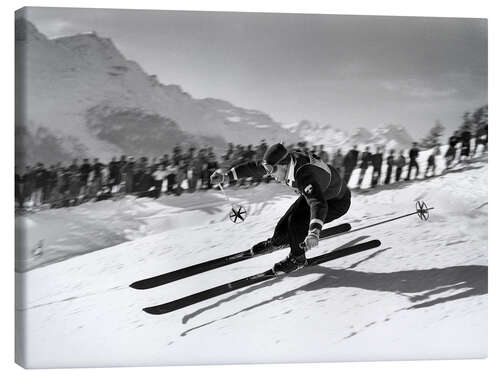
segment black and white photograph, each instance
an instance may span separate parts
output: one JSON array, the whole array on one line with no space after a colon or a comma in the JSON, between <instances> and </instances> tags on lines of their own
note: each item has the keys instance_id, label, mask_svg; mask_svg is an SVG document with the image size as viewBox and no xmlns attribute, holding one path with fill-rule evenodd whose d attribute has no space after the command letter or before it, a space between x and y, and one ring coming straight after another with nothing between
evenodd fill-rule
<instances>
[{"instance_id":1,"label":"black and white photograph","mask_svg":"<svg viewBox=\"0 0 500 375\"><path fill-rule=\"evenodd\" d=\"M15 362L25 368L52 368L299 363L367 361L477 359L488 357L488 20L484 18L79 8L25 7L15 11Z\"/></svg>"}]
</instances>

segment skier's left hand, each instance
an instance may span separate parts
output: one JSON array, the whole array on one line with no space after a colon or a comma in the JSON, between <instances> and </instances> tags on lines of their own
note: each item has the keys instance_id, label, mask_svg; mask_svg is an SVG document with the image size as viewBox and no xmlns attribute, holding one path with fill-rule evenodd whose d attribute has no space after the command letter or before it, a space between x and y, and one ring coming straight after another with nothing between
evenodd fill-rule
<instances>
[{"instance_id":1,"label":"skier's left hand","mask_svg":"<svg viewBox=\"0 0 500 375\"><path fill-rule=\"evenodd\" d=\"M320 232L319 229L314 229L308 232L308 234L304 241L304 246L306 251L311 249L317 246L319 242L319 236Z\"/></svg>"}]
</instances>

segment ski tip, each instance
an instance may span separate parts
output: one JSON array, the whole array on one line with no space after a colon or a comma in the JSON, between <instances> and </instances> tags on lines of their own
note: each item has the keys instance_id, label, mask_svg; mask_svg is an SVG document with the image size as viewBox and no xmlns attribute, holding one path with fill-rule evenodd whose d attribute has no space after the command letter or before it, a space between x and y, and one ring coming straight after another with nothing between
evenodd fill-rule
<instances>
[{"instance_id":1,"label":"ski tip","mask_svg":"<svg viewBox=\"0 0 500 375\"><path fill-rule=\"evenodd\" d=\"M160 310L156 308L152 307L145 307L147 308L143 308L142 310L147 313L153 315L160 315L164 313Z\"/></svg>"},{"instance_id":2,"label":"ski tip","mask_svg":"<svg viewBox=\"0 0 500 375\"><path fill-rule=\"evenodd\" d=\"M129 287L134 289L141 290L148 289L140 284L142 283L137 282L133 282L133 283L129 285Z\"/></svg>"}]
</instances>

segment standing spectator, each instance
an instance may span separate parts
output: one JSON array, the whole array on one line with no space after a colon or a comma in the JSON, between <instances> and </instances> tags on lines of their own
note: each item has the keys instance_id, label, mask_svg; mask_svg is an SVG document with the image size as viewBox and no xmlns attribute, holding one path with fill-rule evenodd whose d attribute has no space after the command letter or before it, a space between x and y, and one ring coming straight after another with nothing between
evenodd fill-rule
<instances>
[{"instance_id":1,"label":"standing spectator","mask_svg":"<svg viewBox=\"0 0 500 375\"><path fill-rule=\"evenodd\" d=\"M456 146L459 141L458 131L455 131L453 135L450 137L448 142L449 146L445 154L446 162L446 169L449 169L451 166L451 164L455 158L456 154Z\"/></svg>"},{"instance_id":2,"label":"standing spectator","mask_svg":"<svg viewBox=\"0 0 500 375\"><path fill-rule=\"evenodd\" d=\"M69 171L69 195L70 205L77 205L81 187L81 178L80 174L78 170L73 169Z\"/></svg>"},{"instance_id":3,"label":"standing spectator","mask_svg":"<svg viewBox=\"0 0 500 375\"><path fill-rule=\"evenodd\" d=\"M87 195L87 186L89 178L92 168L89 162L89 159L85 158L83 161L82 165L80 167L80 180L82 189L81 194L86 195Z\"/></svg>"},{"instance_id":4,"label":"standing spectator","mask_svg":"<svg viewBox=\"0 0 500 375\"><path fill-rule=\"evenodd\" d=\"M160 164L157 169L153 172L153 176L155 189L155 198L159 198L161 196L163 181L166 179L167 173L165 166L162 164Z\"/></svg>"},{"instance_id":5,"label":"standing spectator","mask_svg":"<svg viewBox=\"0 0 500 375\"><path fill-rule=\"evenodd\" d=\"M178 166L177 171L176 179L177 181L175 189L175 195L180 195L183 193L185 181L187 185L187 166L185 160L181 159Z\"/></svg>"},{"instance_id":6,"label":"standing spectator","mask_svg":"<svg viewBox=\"0 0 500 375\"><path fill-rule=\"evenodd\" d=\"M72 164L68 167L69 171L73 173L74 172L80 171L79 170L78 159L73 159Z\"/></svg>"},{"instance_id":7,"label":"standing spectator","mask_svg":"<svg viewBox=\"0 0 500 375\"><path fill-rule=\"evenodd\" d=\"M69 187L69 181L66 177L65 169L64 169L59 162L56 166L57 174L57 179L55 191L56 193L52 203L51 207L62 207L66 200L66 193Z\"/></svg>"},{"instance_id":8,"label":"standing spectator","mask_svg":"<svg viewBox=\"0 0 500 375\"><path fill-rule=\"evenodd\" d=\"M119 182L118 184L122 186L124 185L126 176L125 177L124 169L127 164L127 159L126 155L123 155L119 158L121 159L117 162L119 171Z\"/></svg>"},{"instance_id":9,"label":"standing spectator","mask_svg":"<svg viewBox=\"0 0 500 375\"><path fill-rule=\"evenodd\" d=\"M321 160L327 164L329 164L329 157L328 153L324 150L324 146L323 144L319 146L318 156L319 156ZM338 169L340 171L341 169L342 168Z\"/></svg>"},{"instance_id":10,"label":"standing spectator","mask_svg":"<svg viewBox=\"0 0 500 375\"><path fill-rule=\"evenodd\" d=\"M126 194L131 194L134 190L134 185L135 165L135 161L133 157L129 155L128 160L128 161L123 168L123 173L125 177L125 190Z\"/></svg>"},{"instance_id":11,"label":"standing spectator","mask_svg":"<svg viewBox=\"0 0 500 375\"><path fill-rule=\"evenodd\" d=\"M470 158L470 150L471 132L470 132L467 127L462 133L460 138L461 142L461 152L460 159L461 161L463 156L465 160Z\"/></svg>"},{"instance_id":12,"label":"standing spectator","mask_svg":"<svg viewBox=\"0 0 500 375\"><path fill-rule=\"evenodd\" d=\"M63 182L64 184L63 177L63 169L60 165L60 163L58 163L55 167L55 185L53 191L51 202L51 207L61 207L64 200Z\"/></svg>"},{"instance_id":13,"label":"standing spectator","mask_svg":"<svg viewBox=\"0 0 500 375\"><path fill-rule=\"evenodd\" d=\"M61 174L62 183L61 187L62 199L61 205L67 206L69 203L69 199L70 195L69 191L70 187L70 181L71 173L69 167L67 168L62 168L62 176Z\"/></svg>"},{"instance_id":14,"label":"standing spectator","mask_svg":"<svg viewBox=\"0 0 500 375\"><path fill-rule=\"evenodd\" d=\"M362 184L366 171L370 165L371 161L372 155L370 151L370 147L366 146L365 150L362 154L361 156L360 173L358 180L357 187L360 188Z\"/></svg>"},{"instance_id":15,"label":"standing spectator","mask_svg":"<svg viewBox=\"0 0 500 375\"><path fill-rule=\"evenodd\" d=\"M245 151L243 146L239 144L235 146L237 147L236 148L232 161L232 165L236 165L244 163L245 159L244 155Z\"/></svg>"},{"instance_id":16,"label":"standing spectator","mask_svg":"<svg viewBox=\"0 0 500 375\"><path fill-rule=\"evenodd\" d=\"M109 175L109 188L112 189L114 185L115 186L120 184L121 182L121 173L120 162L117 161L115 157L114 156L108 165Z\"/></svg>"},{"instance_id":17,"label":"standing spectator","mask_svg":"<svg viewBox=\"0 0 500 375\"><path fill-rule=\"evenodd\" d=\"M19 208L22 209L23 207L24 202L23 193L23 176L21 176L18 172L17 168L16 166L15 173L15 199L17 203Z\"/></svg>"},{"instance_id":18,"label":"standing spectator","mask_svg":"<svg viewBox=\"0 0 500 375\"><path fill-rule=\"evenodd\" d=\"M133 183L133 187L132 189L133 193L141 192L141 185L143 181L143 177L146 171L142 158L136 162L134 168Z\"/></svg>"},{"instance_id":19,"label":"standing spectator","mask_svg":"<svg viewBox=\"0 0 500 375\"><path fill-rule=\"evenodd\" d=\"M47 195L46 200L50 202L52 202L57 189L57 169L55 165L51 165L48 171Z\"/></svg>"},{"instance_id":20,"label":"standing spectator","mask_svg":"<svg viewBox=\"0 0 500 375\"><path fill-rule=\"evenodd\" d=\"M178 166L180 162L182 159L182 149L180 145L178 144L177 143L173 150L173 154L172 158L175 166Z\"/></svg>"},{"instance_id":21,"label":"standing spectator","mask_svg":"<svg viewBox=\"0 0 500 375\"><path fill-rule=\"evenodd\" d=\"M167 194L175 193L174 192L174 188L177 182L176 179L177 172L177 168L172 160L166 169L167 187Z\"/></svg>"},{"instance_id":22,"label":"standing spectator","mask_svg":"<svg viewBox=\"0 0 500 375\"><path fill-rule=\"evenodd\" d=\"M25 172L22 177L23 183L23 202L31 200L32 195L34 188L34 172L30 166L26 166L25 171Z\"/></svg>"},{"instance_id":23,"label":"standing spectator","mask_svg":"<svg viewBox=\"0 0 500 375\"><path fill-rule=\"evenodd\" d=\"M159 198L161 196L161 192L163 185L163 181L165 181L167 177L167 167L166 169L164 164L160 164L157 169L153 172L153 178L155 181L155 198Z\"/></svg>"},{"instance_id":24,"label":"standing spectator","mask_svg":"<svg viewBox=\"0 0 500 375\"><path fill-rule=\"evenodd\" d=\"M225 152L222 156L222 163L224 168L230 168L231 164L232 164L232 160L234 152L234 147L232 143L228 143L227 148ZM198 159L197 164L200 164L199 160Z\"/></svg>"},{"instance_id":25,"label":"standing spectator","mask_svg":"<svg viewBox=\"0 0 500 375\"><path fill-rule=\"evenodd\" d=\"M344 173L343 177L346 184L347 186L348 184L350 179L353 171L357 165L358 162L359 152L357 149L357 145L354 145L352 149L347 153L343 161Z\"/></svg>"},{"instance_id":26,"label":"standing spectator","mask_svg":"<svg viewBox=\"0 0 500 375\"><path fill-rule=\"evenodd\" d=\"M342 154L341 148L340 150L339 148L333 156L332 161L332 167L336 169L341 177L343 175L344 163L344 157Z\"/></svg>"},{"instance_id":27,"label":"standing spectator","mask_svg":"<svg viewBox=\"0 0 500 375\"><path fill-rule=\"evenodd\" d=\"M92 181L94 192L96 193L101 190L103 181L103 167L104 167L102 163L100 163L98 158L94 158L94 162L92 166L93 177L93 181Z\"/></svg>"},{"instance_id":28,"label":"standing spectator","mask_svg":"<svg viewBox=\"0 0 500 375\"><path fill-rule=\"evenodd\" d=\"M212 188L212 184L209 176L211 176L219 167L216 158L214 154L210 155L207 165L207 170L208 180L207 189L211 189Z\"/></svg>"},{"instance_id":29,"label":"standing spectator","mask_svg":"<svg viewBox=\"0 0 500 375\"><path fill-rule=\"evenodd\" d=\"M372 155L372 159L371 160L373 167L371 186L372 188L378 185L379 180L381 175L382 164L383 160L382 148L381 147L377 147L376 149L376 153Z\"/></svg>"},{"instance_id":30,"label":"standing spectator","mask_svg":"<svg viewBox=\"0 0 500 375\"><path fill-rule=\"evenodd\" d=\"M41 199L43 204L47 203L49 199L50 195L50 191L51 175L49 170L44 167L42 173L43 177L42 178L43 182L42 191L42 195Z\"/></svg>"},{"instance_id":31,"label":"standing spectator","mask_svg":"<svg viewBox=\"0 0 500 375\"><path fill-rule=\"evenodd\" d=\"M136 171L142 173L140 174L146 173L148 166L148 158L143 156L137 161L135 167L136 167Z\"/></svg>"},{"instance_id":32,"label":"standing spectator","mask_svg":"<svg viewBox=\"0 0 500 375\"><path fill-rule=\"evenodd\" d=\"M392 175L392 169L395 162L394 157L395 150L393 149L391 149L389 153L389 155L386 160L386 164L387 166L386 171L386 175L385 179L384 184L390 184Z\"/></svg>"},{"instance_id":33,"label":"standing spectator","mask_svg":"<svg viewBox=\"0 0 500 375\"><path fill-rule=\"evenodd\" d=\"M481 143L483 145L482 154L483 154L488 151L488 125L481 125L477 127L477 128L475 136L475 145L473 153L473 156L475 156L478 147Z\"/></svg>"},{"instance_id":34,"label":"standing spectator","mask_svg":"<svg viewBox=\"0 0 500 375\"><path fill-rule=\"evenodd\" d=\"M435 164L435 157L441 154L440 147L438 144L437 146L435 146L432 152L429 156L427 160L427 165L424 177L428 177L427 175L429 170L431 169L432 171L432 176L436 175L435 174L436 165Z\"/></svg>"},{"instance_id":35,"label":"standing spectator","mask_svg":"<svg viewBox=\"0 0 500 375\"><path fill-rule=\"evenodd\" d=\"M189 149L188 156L188 162L192 160L194 160L195 156L196 156L195 154L196 150L196 146L192 145Z\"/></svg>"},{"instance_id":36,"label":"standing spectator","mask_svg":"<svg viewBox=\"0 0 500 375\"><path fill-rule=\"evenodd\" d=\"M395 181L398 182L399 182L400 179L402 174L403 168L405 167L406 163L406 159L404 156L404 151L402 150L400 150L400 154L398 158L395 162L394 165L396 166L396 170Z\"/></svg>"},{"instance_id":37,"label":"standing spectator","mask_svg":"<svg viewBox=\"0 0 500 375\"><path fill-rule=\"evenodd\" d=\"M42 205L43 201L43 192L47 182L47 175L43 163L37 163L37 166L35 170L33 175L34 183L34 187L32 195L32 200L34 208Z\"/></svg>"},{"instance_id":38,"label":"standing spectator","mask_svg":"<svg viewBox=\"0 0 500 375\"><path fill-rule=\"evenodd\" d=\"M198 170L197 170L195 161L194 159L189 161L187 168L188 191L189 192L191 193L195 191L197 186L198 180Z\"/></svg>"},{"instance_id":39,"label":"standing spectator","mask_svg":"<svg viewBox=\"0 0 500 375\"><path fill-rule=\"evenodd\" d=\"M413 142L413 145L409 152L409 157L410 161L409 163L407 176L405 180L408 181L410 180L410 177L412 169L415 168L416 170L415 179L418 177L419 173L419 166L417 160L417 159L419 155L419 150L416 142Z\"/></svg>"},{"instance_id":40,"label":"standing spectator","mask_svg":"<svg viewBox=\"0 0 500 375\"><path fill-rule=\"evenodd\" d=\"M138 197L156 197L157 192L156 189L156 183L153 174L154 166L150 166L139 171L137 188L136 189Z\"/></svg>"}]
</instances>

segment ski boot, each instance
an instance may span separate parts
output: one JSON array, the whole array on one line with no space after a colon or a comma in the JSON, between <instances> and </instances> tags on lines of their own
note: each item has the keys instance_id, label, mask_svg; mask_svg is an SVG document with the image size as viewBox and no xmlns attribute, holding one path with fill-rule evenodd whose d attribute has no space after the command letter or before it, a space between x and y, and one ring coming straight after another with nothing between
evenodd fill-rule
<instances>
[{"instance_id":1,"label":"ski boot","mask_svg":"<svg viewBox=\"0 0 500 375\"><path fill-rule=\"evenodd\" d=\"M284 246L275 245L272 238L269 238L268 240L262 241L258 243L252 247L252 253L255 255L267 254L280 249Z\"/></svg>"},{"instance_id":2,"label":"ski boot","mask_svg":"<svg viewBox=\"0 0 500 375\"><path fill-rule=\"evenodd\" d=\"M282 274L291 272L299 269L305 266L307 261L305 254L306 253L295 255L290 254L283 260L277 263L273 266L273 270L275 274Z\"/></svg>"}]
</instances>

